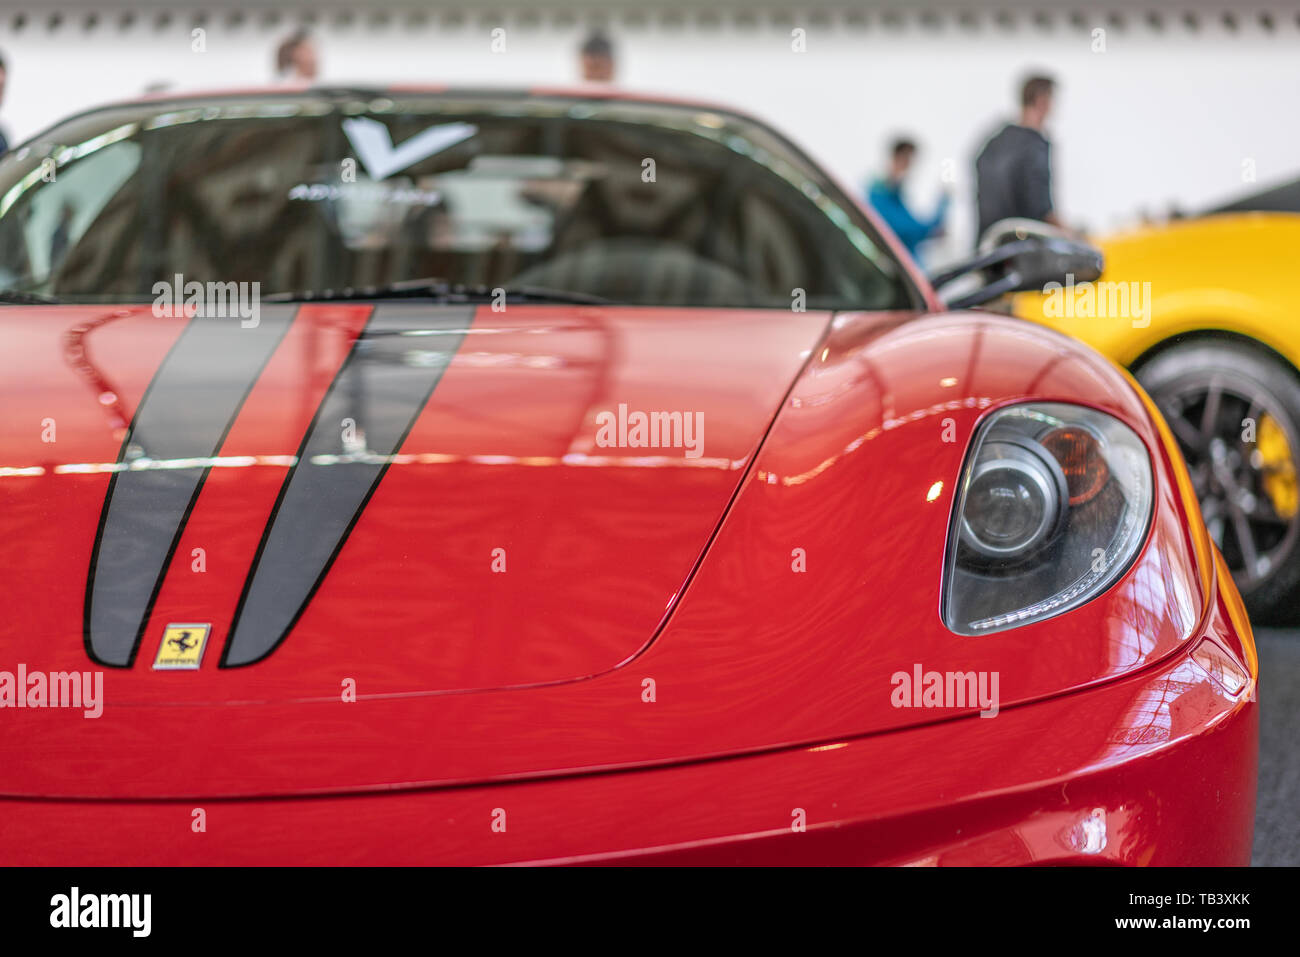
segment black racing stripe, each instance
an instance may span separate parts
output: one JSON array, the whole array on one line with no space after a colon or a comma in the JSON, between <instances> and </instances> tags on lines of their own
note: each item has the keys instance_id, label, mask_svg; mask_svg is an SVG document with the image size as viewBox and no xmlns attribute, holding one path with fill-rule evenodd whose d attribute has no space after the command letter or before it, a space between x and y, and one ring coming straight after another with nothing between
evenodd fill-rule
<instances>
[{"instance_id":1,"label":"black racing stripe","mask_svg":"<svg viewBox=\"0 0 1300 957\"><path fill-rule=\"evenodd\" d=\"M246 328L238 318L194 317L188 323L160 365L141 400L118 455L118 464L128 467L112 474L93 549L84 606L83 638L88 655L98 664L128 668L134 661L148 621L178 543L210 468L206 465L155 467L190 459L208 459L218 454L245 400L296 316L297 306L261 308L257 324Z\"/></svg>"},{"instance_id":2,"label":"black racing stripe","mask_svg":"<svg viewBox=\"0 0 1300 957\"><path fill-rule=\"evenodd\" d=\"M409 432L420 415L463 340L475 313L475 306L437 307L409 304L379 305L324 397L282 488L249 572L222 655L221 667L244 666L265 658L284 640L315 594ZM345 442L345 419L355 422L355 440L350 447Z\"/></svg>"}]
</instances>

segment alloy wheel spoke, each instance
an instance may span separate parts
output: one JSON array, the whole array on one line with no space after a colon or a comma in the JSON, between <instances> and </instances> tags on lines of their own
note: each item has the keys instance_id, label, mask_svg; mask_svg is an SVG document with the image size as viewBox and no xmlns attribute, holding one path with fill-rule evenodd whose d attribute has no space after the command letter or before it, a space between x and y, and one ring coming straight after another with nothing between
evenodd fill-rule
<instances>
[{"instance_id":1,"label":"alloy wheel spoke","mask_svg":"<svg viewBox=\"0 0 1300 957\"><path fill-rule=\"evenodd\" d=\"M1177 438L1184 445L1184 452L1199 452L1203 447L1202 439L1195 426L1180 414L1176 414L1167 419Z\"/></svg>"},{"instance_id":2,"label":"alloy wheel spoke","mask_svg":"<svg viewBox=\"0 0 1300 957\"><path fill-rule=\"evenodd\" d=\"M1234 503L1229 502L1228 507L1232 520L1234 532L1244 560L1246 576L1250 579L1254 579L1258 573L1259 555L1253 532L1245 512Z\"/></svg>"},{"instance_id":3,"label":"alloy wheel spoke","mask_svg":"<svg viewBox=\"0 0 1300 957\"><path fill-rule=\"evenodd\" d=\"M1202 447L1208 447L1210 442L1214 437L1222 399L1223 390L1219 377L1214 377L1208 387L1200 425L1200 440Z\"/></svg>"},{"instance_id":4,"label":"alloy wheel spoke","mask_svg":"<svg viewBox=\"0 0 1300 957\"><path fill-rule=\"evenodd\" d=\"M1280 515L1272 508L1264 504L1260 499L1256 498L1253 508L1244 510L1250 520L1265 524L1285 527L1290 524L1290 520Z\"/></svg>"}]
</instances>

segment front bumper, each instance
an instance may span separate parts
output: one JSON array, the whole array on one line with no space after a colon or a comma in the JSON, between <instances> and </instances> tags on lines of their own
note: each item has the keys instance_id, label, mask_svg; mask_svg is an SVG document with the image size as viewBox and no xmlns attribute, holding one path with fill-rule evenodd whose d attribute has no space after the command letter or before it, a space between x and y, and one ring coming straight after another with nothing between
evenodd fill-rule
<instances>
[{"instance_id":1,"label":"front bumper","mask_svg":"<svg viewBox=\"0 0 1300 957\"><path fill-rule=\"evenodd\" d=\"M145 802L0 799L0 864L17 865L652 863L657 864L842 864L981 865L995 864L1248 865L1253 835L1258 748L1257 657L1238 594L1220 570L1214 606L1183 650L1140 671L1094 688L1003 710L994 718L963 717L905 730L750 756L653 769L579 775L473 787L297 798Z\"/></svg>"}]
</instances>

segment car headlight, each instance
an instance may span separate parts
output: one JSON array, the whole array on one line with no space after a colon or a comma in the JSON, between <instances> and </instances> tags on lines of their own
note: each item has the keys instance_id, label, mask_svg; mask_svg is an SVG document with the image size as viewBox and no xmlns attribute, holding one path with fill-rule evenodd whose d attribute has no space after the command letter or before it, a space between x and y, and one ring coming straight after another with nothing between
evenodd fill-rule
<instances>
[{"instance_id":1,"label":"car headlight","mask_svg":"<svg viewBox=\"0 0 1300 957\"><path fill-rule=\"evenodd\" d=\"M993 414L974 437L956 501L945 566L943 614L947 628L965 635L983 635L1050 618L1085 603L1108 588L1130 566L1145 539L1152 512L1152 464L1144 443L1130 428L1112 416L1086 408L1057 403L1033 403L1007 407Z\"/></svg>"}]
</instances>

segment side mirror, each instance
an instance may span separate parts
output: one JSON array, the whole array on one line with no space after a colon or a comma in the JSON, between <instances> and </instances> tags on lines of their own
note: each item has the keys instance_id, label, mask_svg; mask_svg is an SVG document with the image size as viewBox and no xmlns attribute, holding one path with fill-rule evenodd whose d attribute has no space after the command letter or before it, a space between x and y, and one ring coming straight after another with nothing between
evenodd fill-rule
<instances>
[{"instance_id":1,"label":"side mirror","mask_svg":"<svg viewBox=\"0 0 1300 957\"><path fill-rule=\"evenodd\" d=\"M1047 283L1066 282L1069 276L1075 281L1094 281L1100 277L1104 262L1102 252L1087 243L1066 236L1022 233L1020 238L1013 239L946 269L930 278L932 283L947 307L957 309L980 305L1010 292L1041 291ZM949 297L941 289L961 277L981 273L981 284L975 289L958 290Z\"/></svg>"}]
</instances>

